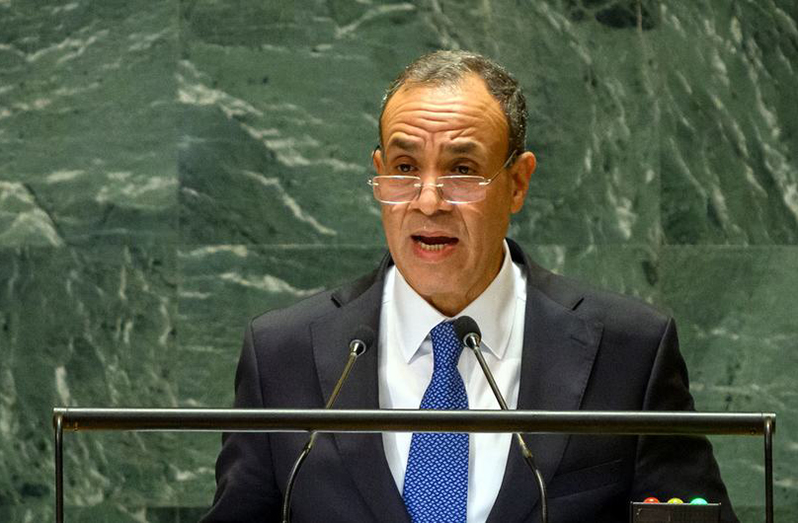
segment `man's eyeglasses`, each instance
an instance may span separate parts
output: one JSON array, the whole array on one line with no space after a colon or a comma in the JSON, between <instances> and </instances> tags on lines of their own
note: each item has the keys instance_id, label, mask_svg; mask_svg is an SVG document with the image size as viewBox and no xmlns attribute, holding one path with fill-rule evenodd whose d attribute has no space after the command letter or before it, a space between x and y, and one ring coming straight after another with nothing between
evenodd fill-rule
<instances>
[{"instance_id":1,"label":"man's eyeglasses","mask_svg":"<svg viewBox=\"0 0 798 523\"><path fill-rule=\"evenodd\" d=\"M513 152L498 171L491 178L486 178L480 175L446 175L438 177L436 183L422 184L420 176L400 175L377 175L368 180L368 184L372 186L375 199L384 204L394 205L408 203L414 200L418 197L425 186L435 187L441 199L452 204L460 204L473 203L483 200L487 193L487 187L500 173L511 165L516 157L516 152Z\"/></svg>"}]
</instances>

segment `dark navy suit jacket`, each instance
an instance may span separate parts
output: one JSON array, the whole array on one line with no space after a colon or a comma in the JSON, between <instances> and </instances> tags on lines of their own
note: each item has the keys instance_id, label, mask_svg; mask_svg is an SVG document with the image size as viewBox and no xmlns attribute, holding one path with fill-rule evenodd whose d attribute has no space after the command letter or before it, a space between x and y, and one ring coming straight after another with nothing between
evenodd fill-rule
<instances>
[{"instance_id":1,"label":"dark navy suit jacket","mask_svg":"<svg viewBox=\"0 0 798 523\"><path fill-rule=\"evenodd\" d=\"M518 409L535 410L693 410L693 400L688 390L687 368L680 354L674 321L638 300L590 289L538 267L510 240L512 259L525 268L528 286ZM724 504L723 521L736 521L710 445L705 438L684 437L557 435L526 435L526 439L548 486L550 522L628 522L629 501L654 496L663 499L701 497ZM323 408L345 364L350 338L361 323L378 330L384 275L391 262L388 255L375 272L337 290L320 293L286 309L270 311L254 319L247 330L235 382L235 408ZM380 434L321 434L298 478L292 501L292 522L359 522L363 521L410 522L387 463ZM294 433L236 433L224 435L216 469L217 489L212 508L203 521L279 521L283 490L292 466L308 436ZM539 521L538 490L514 440L507 459L503 482L488 521L492 522ZM378 409L377 350L372 349L359 358L336 403L335 409Z\"/></svg>"}]
</instances>

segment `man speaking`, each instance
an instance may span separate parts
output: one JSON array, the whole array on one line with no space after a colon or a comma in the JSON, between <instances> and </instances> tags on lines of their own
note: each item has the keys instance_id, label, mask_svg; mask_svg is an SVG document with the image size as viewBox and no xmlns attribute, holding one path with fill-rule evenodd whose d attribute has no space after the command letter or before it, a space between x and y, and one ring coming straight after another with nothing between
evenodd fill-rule
<instances>
[{"instance_id":1,"label":"man speaking","mask_svg":"<svg viewBox=\"0 0 798 523\"><path fill-rule=\"evenodd\" d=\"M692 410L693 404L673 320L637 300L591 289L538 267L506 234L511 215L521 210L537 160L525 147L526 106L516 80L500 66L478 54L440 50L411 63L387 89L380 120L380 146L372 155L376 174L369 182L380 205L389 254L372 274L332 291L319 294L286 309L271 311L254 319L248 327L236 376L236 408L321 408L326 404L346 362L346 349L358 329L371 327L376 334L373 346L359 358L335 403L337 409L498 409L498 404L474 355L462 349L451 322L458 317L471 316L482 330L483 354L510 409L534 410ZM320 435L294 489L291 514L293 522L411 521L538 522L540 499L534 478L510 434L420 434L390 433ZM526 440L547 485L550 522L628 522L629 502L655 496L661 499L700 497L723 504L723 521L736 521L708 441L704 438L526 435ZM217 493L206 521L278 521L289 474L307 439L304 434L226 434L217 464Z\"/></svg>"}]
</instances>

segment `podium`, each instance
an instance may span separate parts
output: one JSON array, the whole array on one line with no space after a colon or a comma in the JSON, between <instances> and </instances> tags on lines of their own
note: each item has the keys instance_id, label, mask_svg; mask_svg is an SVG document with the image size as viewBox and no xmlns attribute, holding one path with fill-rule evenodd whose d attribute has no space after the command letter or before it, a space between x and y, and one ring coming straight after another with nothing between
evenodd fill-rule
<instances>
[{"instance_id":1,"label":"podium","mask_svg":"<svg viewBox=\"0 0 798 523\"><path fill-rule=\"evenodd\" d=\"M470 410L466 411L398 410L253 409L154 409L132 408L73 408L57 407L52 410L55 445L55 514L57 523L64 522L63 452L65 431L163 431L186 432L417 432L499 432L625 435L677 435L684 436L715 435L762 436L764 443L766 523L773 523L772 439L775 429L776 414L772 413L714 413L647 411L525 411Z\"/></svg>"}]
</instances>

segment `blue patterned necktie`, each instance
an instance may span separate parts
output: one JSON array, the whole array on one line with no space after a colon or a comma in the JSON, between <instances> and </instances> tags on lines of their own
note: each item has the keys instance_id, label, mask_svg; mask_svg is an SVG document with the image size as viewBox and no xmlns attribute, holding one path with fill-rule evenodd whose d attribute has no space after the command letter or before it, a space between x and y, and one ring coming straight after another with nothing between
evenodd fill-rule
<instances>
[{"instance_id":1,"label":"blue patterned necktie","mask_svg":"<svg viewBox=\"0 0 798 523\"><path fill-rule=\"evenodd\" d=\"M403 497L409 514L413 523L432 522L466 522L467 511L469 435L465 433L413 433L404 482ZM420 409L461 410L468 409L468 400L464 384L456 366L463 348L450 322L442 322L432 329L431 334L434 361L432 378L420 404Z\"/></svg>"}]
</instances>

